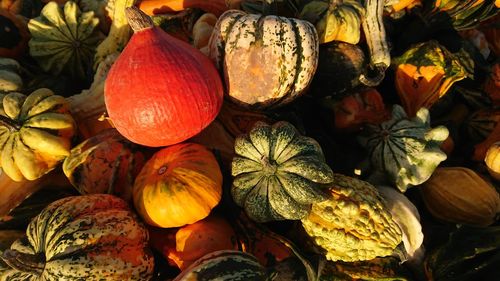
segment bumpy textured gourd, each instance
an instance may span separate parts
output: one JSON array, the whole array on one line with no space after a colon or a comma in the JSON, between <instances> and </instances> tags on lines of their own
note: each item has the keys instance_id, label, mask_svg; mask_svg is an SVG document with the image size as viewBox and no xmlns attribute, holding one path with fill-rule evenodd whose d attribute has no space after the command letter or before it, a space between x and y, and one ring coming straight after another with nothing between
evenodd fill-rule
<instances>
[{"instance_id":1,"label":"bumpy textured gourd","mask_svg":"<svg viewBox=\"0 0 500 281\"><path fill-rule=\"evenodd\" d=\"M64 97L56 95L49 89L42 88L35 91L28 96L15 92L0 96L0 163L3 170L9 177L16 181L20 181L23 179L34 180L54 169L69 153L71 146L71 140L77 127L69 112L67 103Z\"/></svg>"},{"instance_id":2,"label":"bumpy textured gourd","mask_svg":"<svg viewBox=\"0 0 500 281\"><path fill-rule=\"evenodd\" d=\"M255 257L250 254L241 251L225 250L213 252L204 256L199 259L189 267L181 272L173 281L193 281L212 280L229 281L236 280L257 281L266 280L266 270L258 261Z\"/></svg>"},{"instance_id":3,"label":"bumpy textured gourd","mask_svg":"<svg viewBox=\"0 0 500 281\"><path fill-rule=\"evenodd\" d=\"M220 16L209 42L209 55L223 75L226 83L228 98L244 107L267 108L276 107L291 102L303 93L311 81L316 69L318 61L318 38L314 26L306 21L291 18L250 14L237 10L229 10Z\"/></svg>"},{"instance_id":4,"label":"bumpy textured gourd","mask_svg":"<svg viewBox=\"0 0 500 281\"><path fill-rule=\"evenodd\" d=\"M361 20L365 12L363 5L357 0L346 0L344 1L331 1L327 2L323 1L312 1L304 6L299 15L300 19L306 20L314 24L318 34L320 44L335 41L341 41L356 45L360 41Z\"/></svg>"},{"instance_id":5,"label":"bumpy textured gourd","mask_svg":"<svg viewBox=\"0 0 500 281\"><path fill-rule=\"evenodd\" d=\"M23 84L22 79L20 75L20 70L21 66L17 61L13 59L0 57L0 92L7 92L18 91L22 88Z\"/></svg>"},{"instance_id":6,"label":"bumpy textured gourd","mask_svg":"<svg viewBox=\"0 0 500 281\"><path fill-rule=\"evenodd\" d=\"M364 134L358 137L359 143L368 150L369 157L371 162L373 171L372 176L374 182L382 184L384 180L397 187L401 192L405 192L407 188L418 185L426 181L430 177L437 166L447 158L446 154L440 150L439 146L448 136L449 132L447 128L443 126L439 126L435 128L430 128L430 116L429 112L426 108L422 108L417 112L415 117L409 118L402 107L398 105L394 105L392 113L392 119L377 125L367 125ZM376 179L380 175L383 179Z\"/></svg>"},{"instance_id":7,"label":"bumpy textured gourd","mask_svg":"<svg viewBox=\"0 0 500 281\"><path fill-rule=\"evenodd\" d=\"M402 241L402 232L387 209L383 199L375 188L367 182L339 174L334 174L334 183L329 186L329 199L312 205L312 209L309 215L300 221L306 232L318 247L319 252L324 254L327 260L352 262L353 261L370 260L376 257L387 256L392 254L394 250Z\"/></svg>"},{"instance_id":8,"label":"bumpy textured gourd","mask_svg":"<svg viewBox=\"0 0 500 281\"><path fill-rule=\"evenodd\" d=\"M29 51L31 56L37 60L42 69L55 75L63 73L69 73L72 77L80 79L89 78L96 45L102 38L97 31L96 27L100 20L95 16L93 11L82 13L76 3L72 1L67 1L62 9L57 3L52 1L46 4L42 10L40 16L29 21L28 26L32 37L29 42Z\"/></svg>"},{"instance_id":9,"label":"bumpy textured gourd","mask_svg":"<svg viewBox=\"0 0 500 281\"><path fill-rule=\"evenodd\" d=\"M234 200L238 205L244 208L248 216L257 222L265 222L275 220L300 219L308 215L312 202L318 202L326 200L325 187L333 181L333 172L326 163L320 146L314 139L300 135L294 127L289 123L282 121L271 126L262 122L257 122L249 133L238 137L235 142L235 156L232 163L232 174L234 178L231 193Z\"/></svg>"},{"instance_id":10,"label":"bumpy textured gourd","mask_svg":"<svg viewBox=\"0 0 500 281\"><path fill-rule=\"evenodd\" d=\"M1 257L13 270L2 276L2 280L18 281L59 280L113 281L120 280L149 280L153 275L154 259L148 247L148 231L130 208L126 202L115 196L105 194L91 195L67 197L52 203L31 221L26 231L26 237L13 243L9 249L3 252Z\"/></svg>"}]
</instances>

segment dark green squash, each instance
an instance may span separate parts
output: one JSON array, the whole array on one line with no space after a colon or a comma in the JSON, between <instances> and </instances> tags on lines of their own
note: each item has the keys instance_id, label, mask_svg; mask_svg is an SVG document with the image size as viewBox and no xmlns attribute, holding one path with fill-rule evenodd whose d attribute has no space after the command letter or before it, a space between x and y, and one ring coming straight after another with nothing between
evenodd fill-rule
<instances>
[{"instance_id":1,"label":"dark green squash","mask_svg":"<svg viewBox=\"0 0 500 281\"><path fill-rule=\"evenodd\" d=\"M323 190L333 179L333 172L325 162L324 156L320 146L314 139L300 135L294 127L289 123L282 121L271 126L262 122L256 122L249 134L238 137L235 142L235 156L232 162L232 175L234 179L231 191L233 199L239 206L243 207L250 218L259 222L290 219L301 219L309 213L312 203L322 201L326 198Z\"/></svg>"}]
</instances>

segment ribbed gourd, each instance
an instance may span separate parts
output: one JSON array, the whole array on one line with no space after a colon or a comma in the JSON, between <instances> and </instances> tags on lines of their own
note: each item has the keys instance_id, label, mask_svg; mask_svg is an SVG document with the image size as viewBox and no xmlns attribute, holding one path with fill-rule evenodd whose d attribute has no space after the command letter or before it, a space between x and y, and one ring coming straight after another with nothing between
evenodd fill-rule
<instances>
[{"instance_id":1,"label":"ribbed gourd","mask_svg":"<svg viewBox=\"0 0 500 281\"><path fill-rule=\"evenodd\" d=\"M29 21L28 27L32 37L29 42L29 50L30 54L39 64L44 71L49 72L54 75L58 75L62 73L69 73L71 77L83 80L90 77L90 73L94 54L96 46L102 38L97 31L96 27L100 21L92 11L82 13L76 3L72 1L67 1L62 9L56 2L50 2L45 5L41 12L40 16Z\"/></svg>"},{"instance_id":2,"label":"ribbed gourd","mask_svg":"<svg viewBox=\"0 0 500 281\"><path fill-rule=\"evenodd\" d=\"M153 273L154 259L148 247L148 231L130 208L126 202L115 196L104 194L95 195L73 196L64 198L52 203L33 219L27 228L25 237L14 242L9 249L3 252L1 257L13 270L2 276L1 280L17 281L62 280L112 281L125 280L150 280Z\"/></svg>"},{"instance_id":3,"label":"ribbed gourd","mask_svg":"<svg viewBox=\"0 0 500 281\"><path fill-rule=\"evenodd\" d=\"M311 212L307 217L301 220L303 227L318 248L320 253L324 254L328 260L349 262L367 260L379 257L391 255L396 247L402 242L402 232L387 209L383 199L374 186L364 181L339 174L334 174L334 183L329 186L329 200L313 204Z\"/></svg>"},{"instance_id":4,"label":"ribbed gourd","mask_svg":"<svg viewBox=\"0 0 500 281\"><path fill-rule=\"evenodd\" d=\"M6 92L19 91L23 85L23 81L20 75L20 71L21 65L15 60L10 58L6 58L0 57L0 92Z\"/></svg>"},{"instance_id":5,"label":"ribbed gourd","mask_svg":"<svg viewBox=\"0 0 500 281\"><path fill-rule=\"evenodd\" d=\"M319 46L317 33L313 25L307 21L277 16L266 16L258 14L250 14L237 10L229 10L220 16L209 41L209 55L223 75L227 89L226 93L230 100L242 106L261 109L279 107L292 101L304 93L311 81L317 67Z\"/></svg>"},{"instance_id":6,"label":"ribbed gourd","mask_svg":"<svg viewBox=\"0 0 500 281\"><path fill-rule=\"evenodd\" d=\"M258 222L265 222L275 220L291 220L300 219L308 215L312 202L318 202L326 200L325 187L333 181L333 172L325 162L324 156L320 146L314 139L300 135L290 122L280 121L271 126L263 122L257 122L249 133L238 137L235 142L235 151L236 155L233 159L232 166L233 185L231 191L234 201L243 208L249 217Z\"/></svg>"},{"instance_id":7,"label":"ribbed gourd","mask_svg":"<svg viewBox=\"0 0 500 281\"><path fill-rule=\"evenodd\" d=\"M429 111L425 108L421 108L413 118L409 118L402 107L398 105L394 105L391 119L378 125L371 124L366 126L365 134L358 138L359 143L367 149L373 170L372 177L378 181L383 177L382 184L384 180L397 187L401 192L405 192L407 188L418 185L426 181L430 177L437 166L447 158L446 154L440 150L439 145L448 137L449 133L448 129L442 125L431 129Z\"/></svg>"},{"instance_id":8,"label":"ribbed gourd","mask_svg":"<svg viewBox=\"0 0 500 281\"><path fill-rule=\"evenodd\" d=\"M56 95L49 89L43 88L35 91L28 96L16 92L12 92L5 95L0 94L0 163L3 170L12 180L16 181L37 179L54 169L70 153L71 141L76 129L76 124L69 112L68 106L64 97Z\"/></svg>"}]
</instances>

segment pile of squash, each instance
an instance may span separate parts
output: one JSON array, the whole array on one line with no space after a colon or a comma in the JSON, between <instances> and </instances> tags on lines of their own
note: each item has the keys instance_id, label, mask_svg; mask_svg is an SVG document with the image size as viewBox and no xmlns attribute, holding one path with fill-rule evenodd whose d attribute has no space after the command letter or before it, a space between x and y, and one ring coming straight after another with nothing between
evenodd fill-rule
<instances>
[{"instance_id":1,"label":"pile of squash","mask_svg":"<svg viewBox=\"0 0 500 281\"><path fill-rule=\"evenodd\" d=\"M57 0L0 0L0 281L40 280L326 280L498 280L500 259L500 1L486 0Z\"/></svg>"}]
</instances>

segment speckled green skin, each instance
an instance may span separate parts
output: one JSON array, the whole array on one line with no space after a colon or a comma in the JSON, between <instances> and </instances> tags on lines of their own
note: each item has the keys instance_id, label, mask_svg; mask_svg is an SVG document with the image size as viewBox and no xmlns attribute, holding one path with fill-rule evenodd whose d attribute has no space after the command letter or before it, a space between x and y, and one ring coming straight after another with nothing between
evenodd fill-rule
<instances>
[{"instance_id":1,"label":"speckled green skin","mask_svg":"<svg viewBox=\"0 0 500 281\"><path fill-rule=\"evenodd\" d=\"M437 166L447 158L446 154L440 150L439 145L447 138L449 133L447 128L443 126L439 126L435 128L430 128L430 116L429 111L425 108L421 108L413 118L408 118L403 108L398 105L394 105L392 115L392 119L379 125L367 125L364 135L357 140L368 150L374 174L380 174L389 184L394 185L403 193L410 187L418 185L426 181L430 177ZM378 179L370 182L383 184Z\"/></svg>"},{"instance_id":2,"label":"speckled green skin","mask_svg":"<svg viewBox=\"0 0 500 281\"><path fill-rule=\"evenodd\" d=\"M25 238L18 240L12 244L11 249L3 252L2 259L12 267L18 267L0 276L1 281L60 281L64 280L73 281L98 281L150 280L153 273L154 260L147 246L148 240L148 234L147 230L130 210L126 202L115 196L104 194L67 197L52 203L31 221L27 229ZM7 257L12 255L22 257L16 261Z\"/></svg>"},{"instance_id":3,"label":"speckled green skin","mask_svg":"<svg viewBox=\"0 0 500 281\"><path fill-rule=\"evenodd\" d=\"M253 255L239 251L223 250L221 251L215 251L204 256L199 259L174 279L173 281L210 281L214 280L223 281L257 281L266 280L266 270Z\"/></svg>"},{"instance_id":4,"label":"speckled green skin","mask_svg":"<svg viewBox=\"0 0 500 281\"><path fill-rule=\"evenodd\" d=\"M377 257L392 255L393 251L402 241L402 234L400 228L393 220L391 214L387 211L382 198L376 189L367 182L339 174L334 174L334 183L330 188L330 198L325 201L313 204L311 212L308 217L302 219L302 224L305 230L328 260L350 262L355 261L370 260Z\"/></svg>"},{"instance_id":5,"label":"speckled green skin","mask_svg":"<svg viewBox=\"0 0 500 281\"><path fill-rule=\"evenodd\" d=\"M235 156L232 162L232 175L234 179L231 192L234 200L238 205L244 208L248 216L258 222L263 222L275 220L300 219L308 215L312 202L319 202L326 199L325 187L333 181L333 172L326 163L320 146L316 141L308 137L301 136L292 125L286 122L278 122L271 126L258 121L252 129L249 134L238 137L235 142Z\"/></svg>"}]
</instances>

